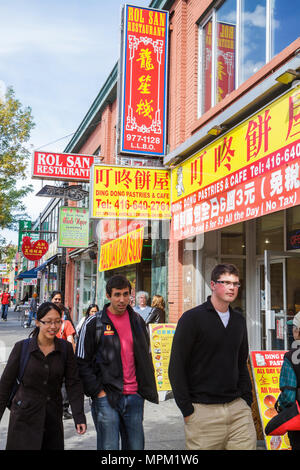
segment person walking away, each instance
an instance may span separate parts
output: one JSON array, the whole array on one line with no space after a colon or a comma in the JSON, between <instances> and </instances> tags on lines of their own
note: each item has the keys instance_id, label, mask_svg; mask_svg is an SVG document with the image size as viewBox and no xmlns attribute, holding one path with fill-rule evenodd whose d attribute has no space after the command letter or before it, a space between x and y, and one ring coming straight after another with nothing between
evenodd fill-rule
<instances>
[{"instance_id":1,"label":"person walking away","mask_svg":"<svg viewBox=\"0 0 300 470\"><path fill-rule=\"evenodd\" d=\"M83 326L76 347L76 353L79 372L84 388L85 394L92 398L92 414L97 434L97 450L119 450L120 446L119 441L120 437L122 450L144 450L144 431L143 427L144 399L158 404L158 398L152 361L149 348L150 343L145 321L129 306L131 289L131 284L125 276L115 275L106 283L106 295L110 303L105 305L100 315L95 315L87 319ZM100 337L97 336L97 327L101 319Z\"/></svg>"},{"instance_id":2,"label":"person walking away","mask_svg":"<svg viewBox=\"0 0 300 470\"><path fill-rule=\"evenodd\" d=\"M35 291L29 305L29 313L28 320L26 324L24 324L24 328L28 328L31 326L32 318L35 318L36 316L38 306L37 299L37 294Z\"/></svg>"},{"instance_id":3,"label":"person walking away","mask_svg":"<svg viewBox=\"0 0 300 470\"><path fill-rule=\"evenodd\" d=\"M298 390L300 387L300 360L299 362L300 354L300 312L298 312L293 319L288 321L287 324L292 324L293 328L293 336L294 340L289 351L285 353L280 373L279 386L281 392L278 398L277 405L277 409L279 412L293 404L296 399L300 399ZM288 431L288 436L292 450L300 450L300 430L298 431Z\"/></svg>"},{"instance_id":4,"label":"person walking away","mask_svg":"<svg viewBox=\"0 0 300 470\"><path fill-rule=\"evenodd\" d=\"M135 312L140 314L144 320L147 318L151 311L151 307L147 305L148 299L149 299L149 295L147 292L143 291L139 291L136 295L136 300L137 304L134 308Z\"/></svg>"},{"instance_id":5,"label":"person walking away","mask_svg":"<svg viewBox=\"0 0 300 470\"><path fill-rule=\"evenodd\" d=\"M247 365L248 355L248 344L246 322L242 314L230 307L230 303L236 299L240 285L238 269L232 264L219 264L212 271L210 284L212 292L205 303L184 313L178 322L173 340L169 368L169 377L175 400L184 417L186 444L187 450L255 450L257 439L251 411L252 395L251 382Z\"/></svg>"},{"instance_id":6,"label":"person walking away","mask_svg":"<svg viewBox=\"0 0 300 470\"><path fill-rule=\"evenodd\" d=\"M9 288L6 288L4 292L2 293L1 300L2 318L3 321L7 321L8 310L10 303L11 299L11 295L9 292Z\"/></svg>"},{"instance_id":7,"label":"person walking away","mask_svg":"<svg viewBox=\"0 0 300 470\"><path fill-rule=\"evenodd\" d=\"M76 332L77 336L79 336L81 329L85 321L91 316L95 315L99 310L99 308L97 304L90 304L88 308L85 315L83 316L79 322L76 327Z\"/></svg>"},{"instance_id":8,"label":"person walking away","mask_svg":"<svg viewBox=\"0 0 300 470\"><path fill-rule=\"evenodd\" d=\"M65 319L64 314L65 308L62 303L56 302L55 304L59 309L61 313L61 325L59 330L57 334L57 337L66 341L72 344L73 351L75 352L75 342L74 337L76 333L72 323L69 320ZM63 408L63 419L71 419L72 415L69 409L70 407L70 403L68 397L66 387L64 381L62 386Z\"/></svg>"},{"instance_id":9,"label":"person walking away","mask_svg":"<svg viewBox=\"0 0 300 470\"><path fill-rule=\"evenodd\" d=\"M145 322L147 325L151 323L164 323L165 321L165 302L162 296L160 295L154 295L152 301L151 306L151 310L148 316L146 317Z\"/></svg>"},{"instance_id":10,"label":"person walking away","mask_svg":"<svg viewBox=\"0 0 300 470\"><path fill-rule=\"evenodd\" d=\"M57 306L47 301L39 307L37 313L36 327L30 335L28 347L29 356L21 382L12 401L8 430L6 448L8 450L64 450L64 441L62 415L62 400L60 390L64 378L72 409L77 434L84 434L86 430L86 419L84 413L84 395L73 350L70 344L56 337L61 324L61 314ZM0 420L9 401L18 373L23 343L26 339L15 343L6 366L0 380Z\"/></svg>"}]
</instances>

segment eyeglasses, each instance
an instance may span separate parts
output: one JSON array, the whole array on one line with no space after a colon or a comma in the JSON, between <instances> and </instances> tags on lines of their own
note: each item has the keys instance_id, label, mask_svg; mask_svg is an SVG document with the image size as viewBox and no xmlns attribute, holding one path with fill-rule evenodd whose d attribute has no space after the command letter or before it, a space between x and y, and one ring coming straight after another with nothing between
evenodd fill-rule
<instances>
[{"instance_id":1,"label":"eyeglasses","mask_svg":"<svg viewBox=\"0 0 300 470\"><path fill-rule=\"evenodd\" d=\"M62 320L49 321L45 321L39 320L40 322L41 323L47 326L53 325L58 326L60 326L62 322Z\"/></svg>"},{"instance_id":2,"label":"eyeglasses","mask_svg":"<svg viewBox=\"0 0 300 470\"><path fill-rule=\"evenodd\" d=\"M233 282L225 280L217 280L219 281L215 281L213 282L218 283L229 287L230 286L232 285L234 288L238 288L242 285L238 282Z\"/></svg>"}]
</instances>

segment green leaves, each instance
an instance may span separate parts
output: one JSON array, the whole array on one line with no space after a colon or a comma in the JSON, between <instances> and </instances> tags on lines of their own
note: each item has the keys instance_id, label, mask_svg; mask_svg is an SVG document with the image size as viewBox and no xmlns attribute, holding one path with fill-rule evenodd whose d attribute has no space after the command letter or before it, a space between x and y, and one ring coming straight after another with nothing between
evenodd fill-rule
<instances>
[{"instance_id":1,"label":"green leaves","mask_svg":"<svg viewBox=\"0 0 300 470\"><path fill-rule=\"evenodd\" d=\"M21 180L25 179L30 153L25 144L29 141L31 131L34 126L30 107L23 108L21 104L16 98L12 88L8 88L4 99L0 99L0 228L16 228L16 224L22 213L24 217L24 206L21 199L33 189L31 185L22 186L21 189L17 189L17 183Z\"/></svg>"}]
</instances>

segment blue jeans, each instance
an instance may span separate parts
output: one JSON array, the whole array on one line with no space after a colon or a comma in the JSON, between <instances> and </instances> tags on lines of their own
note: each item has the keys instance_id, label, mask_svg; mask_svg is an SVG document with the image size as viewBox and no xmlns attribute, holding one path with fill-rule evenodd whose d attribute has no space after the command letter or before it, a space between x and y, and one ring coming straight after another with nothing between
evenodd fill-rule
<instances>
[{"instance_id":1,"label":"blue jeans","mask_svg":"<svg viewBox=\"0 0 300 470\"><path fill-rule=\"evenodd\" d=\"M31 311L29 311L28 320L27 324L30 328L32 320L34 318L36 318L36 313Z\"/></svg>"},{"instance_id":2,"label":"blue jeans","mask_svg":"<svg viewBox=\"0 0 300 470\"><path fill-rule=\"evenodd\" d=\"M2 304L2 317L3 319L7 319L8 309L9 305L7 304Z\"/></svg>"},{"instance_id":3,"label":"blue jeans","mask_svg":"<svg viewBox=\"0 0 300 470\"><path fill-rule=\"evenodd\" d=\"M108 401L107 396L100 398L95 398L92 403L92 414L97 434L97 450L119 450L119 438L121 437L122 450L144 450L144 431L143 426L144 404L144 399L138 394L122 395L118 403L116 408L112 408Z\"/></svg>"}]
</instances>

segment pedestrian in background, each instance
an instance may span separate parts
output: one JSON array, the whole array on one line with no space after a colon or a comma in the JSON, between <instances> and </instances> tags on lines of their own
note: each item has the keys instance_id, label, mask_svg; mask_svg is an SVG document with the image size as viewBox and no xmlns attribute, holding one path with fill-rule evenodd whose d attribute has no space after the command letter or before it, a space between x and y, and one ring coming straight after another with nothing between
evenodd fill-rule
<instances>
[{"instance_id":1,"label":"pedestrian in background","mask_svg":"<svg viewBox=\"0 0 300 470\"><path fill-rule=\"evenodd\" d=\"M154 295L152 299L151 308L151 309L148 315L145 320L146 324L155 323L164 323L165 321L165 302L162 296L160 295Z\"/></svg>"},{"instance_id":2,"label":"pedestrian in background","mask_svg":"<svg viewBox=\"0 0 300 470\"><path fill-rule=\"evenodd\" d=\"M37 299L38 296L36 292L35 291L29 305L29 312L28 321L24 324L24 328L29 328L31 325L32 319L36 317L37 310L38 306Z\"/></svg>"},{"instance_id":3,"label":"pedestrian in background","mask_svg":"<svg viewBox=\"0 0 300 470\"><path fill-rule=\"evenodd\" d=\"M56 335L61 325L61 312L55 304L47 302L39 307L37 313L36 327L31 334L28 347L29 356L22 380L12 401L6 446L6 450L64 450L64 437L63 432L61 387L64 378L71 404L77 434L83 434L86 429L86 419L84 413L84 394L78 372L73 350L70 344L57 338ZM23 341L17 342L14 346L0 380L0 420L9 401L13 387L18 376Z\"/></svg>"},{"instance_id":4,"label":"pedestrian in background","mask_svg":"<svg viewBox=\"0 0 300 470\"><path fill-rule=\"evenodd\" d=\"M65 308L62 303L56 301L55 305L57 306L61 313L61 325L59 330L56 336L59 338L69 342L72 346L74 353L75 351L75 339L76 331L72 324L69 320L65 319L64 314ZM71 419L72 415L69 409L70 407L70 403L64 381L62 386L63 408L63 419Z\"/></svg>"},{"instance_id":5,"label":"pedestrian in background","mask_svg":"<svg viewBox=\"0 0 300 470\"><path fill-rule=\"evenodd\" d=\"M72 325L75 330L75 326L71 317L69 309L65 307L63 303L63 299L62 292L57 290L56 290L52 292L51 297L51 302L52 302L59 305L59 306L62 310L63 316L63 320L68 320Z\"/></svg>"},{"instance_id":6,"label":"pedestrian in background","mask_svg":"<svg viewBox=\"0 0 300 470\"><path fill-rule=\"evenodd\" d=\"M11 299L11 295L9 292L9 288L6 288L4 292L2 293L1 298L2 319L3 321L7 321L8 310L10 303Z\"/></svg>"},{"instance_id":7,"label":"pedestrian in background","mask_svg":"<svg viewBox=\"0 0 300 470\"><path fill-rule=\"evenodd\" d=\"M90 304L88 308L85 315L83 316L76 327L76 332L79 337L80 331L85 321L91 316L95 315L99 310L99 309L98 305L94 304Z\"/></svg>"},{"instance_id":8,"label":"pedestrian in background","mask_svg":"<svg viewBox=\"0 0 300 470\"><path fill-rule=\"evenodd\" d=\"M92 397L92 414L97 434L97 450L119 450L119 439L121 438L122 450L144 450L144 431L143 427L144 405L145 399L158 404L158 398L152 361L149 349L150 342L145 322L129 305L130 301L131 285L127 278L118 275L111 278L106 285L106 295L110 303L105 305L101 313L101 320L100 337L97 337L97 316L93 316L87 319L82 328L76 348L77 361L80 375L86 395Z\"/></svg>"},{"instance_id":9,"label":"pedestrian in background","mask_svg":"<svg viewBox=\"0 0 300 470\"><path fill-rule=\"evenodd\" d=\"M139 291L136 295L136 301L137 305L133 308L136 313L139 313L144 320L145 321L149 314L151 310L151 307L147 305L148 299L149 299L149 295L147 292L143 291Z\"/></svg>"},{"instance_id":10,"label":"pedestrian in background","mask_svg":"<svg viewBox=\"0 0 300 470\"><path fill-rule=\"evenodd\" d=\"M294 342L290 350L285 354L280 373L279 386L281 392L278 398L277 405L277 410L280 411L291 406L296 400L300 400L299 394L300 382L300 366L299 362L300 342L300 311L293 318L286 323L292 324L292 328ZM288 436L292 450L300 450L300 431L288 431Z\"/></svg>"},{"instance_id":11,"label":"pedestrian in background","mask_svg":"<svg viewBox=\"0 0 300 470\"><path fill-rule=\"evenodd\" d=\"M185 425L186 445L188 450L255 450L257 439L251 411L252 389L247 363L249 353L247 336L246 321L242 314L231 308L230 303L236 299L240 285L238 269L232 264L220 264L213 269L210 283L212 294L205 303L184 313L178 322L173 340L169 368L169 376L175 400L183 415Z\"/></svg>"}]
</instances>

